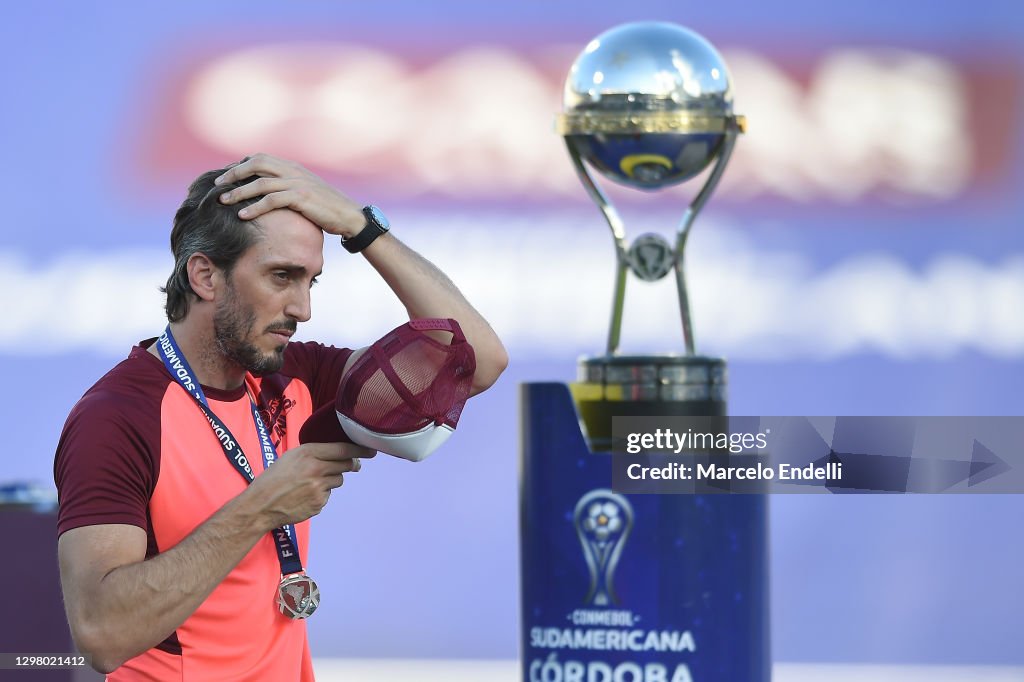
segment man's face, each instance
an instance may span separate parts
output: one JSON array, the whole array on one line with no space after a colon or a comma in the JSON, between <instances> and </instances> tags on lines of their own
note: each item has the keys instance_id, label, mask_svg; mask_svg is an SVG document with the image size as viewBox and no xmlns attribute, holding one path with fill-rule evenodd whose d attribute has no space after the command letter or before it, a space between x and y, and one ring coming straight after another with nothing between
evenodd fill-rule
<instances>
[{"instance_id":1,"label":"man's face","mask_svg":"<svg viewBox=\"0 0 1024 682\"><path fill-rule=\"evenodd\" d=\"M217 347L222 354L254 374L261 375L280 370L283 363L285 346L299 323L310 319L309 290L322 269L323 232L300 214L287 209L279 209L261 216L255 229L261 229L262 237L239 258L218 295L213 322Z\"/></svg>"}]
</instances>

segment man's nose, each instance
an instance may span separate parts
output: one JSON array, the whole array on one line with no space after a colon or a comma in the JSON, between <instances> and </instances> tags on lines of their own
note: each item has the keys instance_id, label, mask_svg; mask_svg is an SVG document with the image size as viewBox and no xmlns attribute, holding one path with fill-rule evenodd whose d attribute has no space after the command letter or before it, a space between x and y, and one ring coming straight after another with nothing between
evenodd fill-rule
<instances>
[{"instance_id":1,"label":"man's nose","mask_svg":"<svg viewBox=\"0 0 1024 682\"><path fill-rule=\"evenodd\" d=\"M305 322L309 320L311 316L311 305L309 289L302 287L295 287L296 291L289 302L284 311L287 316L300 322Z\"/></svg>"}]
</instances>

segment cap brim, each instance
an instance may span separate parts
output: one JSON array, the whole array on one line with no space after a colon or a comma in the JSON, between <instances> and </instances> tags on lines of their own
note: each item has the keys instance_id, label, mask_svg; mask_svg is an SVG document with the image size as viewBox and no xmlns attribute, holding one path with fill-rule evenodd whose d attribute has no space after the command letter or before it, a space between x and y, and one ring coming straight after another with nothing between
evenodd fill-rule
<instances>
[{"instance_id":1,"label":"cap brim","mask_svg":"<svg viewBox=\"0 0 1024 682\"><path fill-rule=\"evenodd\" d=\"M340 413L336 413L336 420L352 442L411 461L421 461L439 447L454 433L454 429L446 424L437 425L430 423L416 431L399 435L379 433L368 429Z\"/></svg>"}]
</instances>

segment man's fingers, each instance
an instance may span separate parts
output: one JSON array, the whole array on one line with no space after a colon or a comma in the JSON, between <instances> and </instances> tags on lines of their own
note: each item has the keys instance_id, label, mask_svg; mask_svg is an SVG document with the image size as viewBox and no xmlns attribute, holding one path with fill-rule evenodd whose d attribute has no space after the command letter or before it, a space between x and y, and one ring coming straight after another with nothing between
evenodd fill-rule
<instances>
[{"instance_id":1,"label":"man's fingers","mask_svg":"<svg viewBox=\"0 0 1024 682\"><path fill-rule=\"evenodd\" d=\"M280 160L263 153L257 153L244 159L239 163L231 167L223 174L214 180L215 185L227 184L241 180L254 175L258 175L265 176L274 174L271 168L272 164Z\"/></svg>"},{"instance_id":2,"label":"man's fingers","mask_svg":"<svg viewBox=\"0 0 1024 682\"><path fill-rule=\"evenodd\" d=\"M274 192L265 196L260 200L255 203L240 210L238 214L240 218L250 220L274 210L292 205L293 200L297 198L297 194L292 190Z\"/></svg>"},{"instance_id":3,"label":"man's fingers","mask_svg":"<svg viewBox=\"0 0 1024 682\"><path fill-rule=\"evenodd\" d=\"M324 462L321 467L322 474L326 476L332 476L345 473L354 472L358 472L361 468L361 458L351 458L342 460Z\"/></svg>"},{"instance_id":4,"label":"man's fingers","mask_svg":"<svg viewBox=\"0 0 1024 682\"><path fill-rule=\"evenodd\" d=\"M265 171L262 173L258 172L256 168L259 163L258 159L262 155L258 154L251 157L248 157L241 162L229 168L225 173L214 179L214 185L230 184L254 175L270 175Z\"/></svg>"},{"instance_id":5,"label":"man's fingers","mask_svg":"<svg viewBox=\"0 0 1024 682\"><path fill-rule=\"evenodd\" d=\"M256 175L265 177L270 176L282 177L303 174L308 174L308 171L298 164L264 153L257 153L247 158L229 169L223 174L214 180L215 186L239 181L251 176Z\"/></svg>"},{"instance_id":6,"label":"man's fingers","mask_svg":"<svg viewBox=\"0 0 1024 682\"><path fill-rule=\"evenodd\" d=\"M263 177L249 182L221 195L220 202L227 204L233 204L239 201L290 189L293 181L291 179L274 177Z\"/></svg>"},{"instance_id":7,"label":"man's fingers","mask_svg":"<svg viewBox=\"0 0 1024 682\"><path fill-rule=\"evenodd\" d=\"M338 443L310 443L300 446L310 453L315 458L328 461L335 461L346 458L345 453L346 452L345 443L336 442Z\"/></svg>"},{"instance_id":8,"label":"man's fingers","mask_svg":"<svg viewBox=\"0 0 1024 682\"><path fill-rule=\"evenodd\" d=\"M302 447L308 448L313 456L319 459L329 461L339 461L348 460L354 458L371 458L375 456L376 450L351 443L342 443L309 443Z\"/></svg>"}]
</instances>

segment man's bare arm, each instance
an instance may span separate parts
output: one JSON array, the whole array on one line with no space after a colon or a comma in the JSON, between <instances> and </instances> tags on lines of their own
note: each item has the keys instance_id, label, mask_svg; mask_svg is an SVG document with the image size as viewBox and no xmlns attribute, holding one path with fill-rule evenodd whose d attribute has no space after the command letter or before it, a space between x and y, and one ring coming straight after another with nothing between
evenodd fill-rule
<instances>
[{"instance_id":1,"label":"man's bare arm","mask_svg":"<svg viewBox=\"0 0 1024 682\"><path fill-rule=\"evenodd\" d=\"M265 534L279 525L301 521L321 511L333 489L343 484L343 473L359 469L358 457L373 457L374 451L350 444L307 444L291 450L245 490L199 526L180 543L146 561L146 531L133 525L111 524L80 527L64 532L58 540L58 553L66 611L74 640L80 651L90 655L95 669L106 673L163 641L182 624Z\"/></svg>"},{"instance_id":2,"label":"man's bare arm","mask_svg":"<svg viewBox=\"0 0 1024 682\"><path fill-rule=\"evenodd\" d=\"M418 318L452 318L458 321L469 343L473 346L477 362L471 395L478 393L493 385L508 364L508 355L502 343L488 323L473 307L449 278L428 260L388 233L376 239L363 253L370 264L377 270L405 307L411 319Z\"/></svg>"},{"instance_id":3,"label":"man's bare arm","mask_svg":"<svg viewBox=\"0 0 1024 682\"><path fill-rule=\"evenodd\" d=\"M73 637L80 651L91 655L92 665L101 672L110 673L127 660L159 644L187 619L263 535L251 511L245 509L244 501L236 499L200 526L178 545L148 561L144 561L147 542L146 532L137 526L114 524L81 527L64 532L57 543L66 609Z\"/></svg>"},{"instance_id":4,"label":"man's bare arm","mask_svg":"<svg viewBox=\"0 0 1024 682\"><path fill-rule=\"evenodd\" d=\"M395 293L412 318L436 317L457 319L475 352L477 367L471 393L476 394L492 385L508 365L508 355L501 341L487 322L473 307L446 275L431 263L389 233L378 238L362 252ZM299 212L327 233L346 238L354 237L366 224L361 205L297 163L264 154L257 154L231 168L215 181L219 184L237 182L252 176L261 177L220 196L227 205L263 194L263 199L239 211L240 218L252 219L275 209L286 208Z\"/></svg>"}]
</instances>

